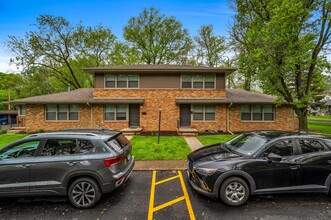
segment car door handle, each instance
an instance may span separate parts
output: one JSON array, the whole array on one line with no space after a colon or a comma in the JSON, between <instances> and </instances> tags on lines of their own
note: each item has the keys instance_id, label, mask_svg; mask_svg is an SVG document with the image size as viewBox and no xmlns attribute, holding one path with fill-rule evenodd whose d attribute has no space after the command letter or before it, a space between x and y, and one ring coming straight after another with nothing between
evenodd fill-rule
<instances>
[{"instance_id":1,"label":"car door handle","mask_svg":"<svg viewBox=\"0 0 331 220\"><path fill-rule=\"evenodd\" d=\"M296 169L300 168L300 165L294 165L289 167L291 168L289 169L294 170L298 170Z\"/></svg>"},{"instance_id":2,"label":"car door handle","mask_svg":"<svg viewBox=\"0 0 331 220\"><path fill-rule=\"evenodd\" d=\"M22 168L27 168L31 166L27 164L23 165L20 165L17 167Z\"/></svg>"},{"instance_id":3,"label":"car door handle","mask_svg":"<svg viewBox=\"0 0 331 220\"><path fill-rule=\"evenodd\" d=\"M66 165L73 166L78 162L65 162L68 164Z\"/></svg>"}]
</instances>

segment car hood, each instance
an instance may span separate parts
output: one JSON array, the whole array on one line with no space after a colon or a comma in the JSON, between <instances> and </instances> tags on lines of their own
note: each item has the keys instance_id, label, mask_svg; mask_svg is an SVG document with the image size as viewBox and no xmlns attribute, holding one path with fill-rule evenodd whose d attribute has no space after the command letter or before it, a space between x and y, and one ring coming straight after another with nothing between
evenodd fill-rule
<instances>
[{"instance_id":1,"label":"car hood","mask_svg":"<svg viewBox=\"0 0 331 220\"><path fill-rule=\"evenodd\" d=\"M192 162L200 162L217 161L224 160L241 157L242 156L228 151L222 144L218 144L216 145L212 145L201 148L195 151L188 155L189 160Z\"/></svg>"}]
</instances>

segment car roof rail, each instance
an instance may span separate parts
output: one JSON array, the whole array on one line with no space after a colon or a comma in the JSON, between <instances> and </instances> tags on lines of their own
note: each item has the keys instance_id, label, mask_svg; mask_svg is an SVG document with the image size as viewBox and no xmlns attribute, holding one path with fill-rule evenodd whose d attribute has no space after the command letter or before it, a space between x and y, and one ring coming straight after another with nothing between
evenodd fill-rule
<instances>
[{"instance_id":1,"label":"car roof rail","mask_svg":"<svg viewBox=\"0 0 331 220\"><path fill-rule=\"evenodd\" d=\"M96 137L100 136L100 135L93 133L76 132L50 132L48 133L42 133L34 134L27 136L27 138L30 137L30 138L33 137L45 136L50 135L77 135L94 136Z\"/></svg>"}]
</instances>

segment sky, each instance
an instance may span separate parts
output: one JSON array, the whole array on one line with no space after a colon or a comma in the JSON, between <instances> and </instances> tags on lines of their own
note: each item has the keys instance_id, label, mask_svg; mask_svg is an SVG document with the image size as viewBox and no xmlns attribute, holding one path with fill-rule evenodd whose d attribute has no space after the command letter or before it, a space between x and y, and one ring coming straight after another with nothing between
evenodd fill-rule
<instances>
[{"instance_id":1,"label":"sky","mask_svg":"<svg viewBox=\"0 0 331 220\"><path fill-rule=\"evenodd\" d=\"M0 0L0 72L17 72L16 66L9 65L9 60L14 57L4 45L9 36L24 37L25 33L34 29L33 24L36 24L36 18L42 14L47 14L57 16L61 16L68 20L71 24L76 24L80 22L85 26L95 26L101 24L110 28L117 37L122 40L123 28L131 17L136 16L145 8L154 7L160 10L161 13L169 16L173 16L178 20L183 23L183 27L189 30L191 36L196 35L200 26L206 24L213 24L215 33L226 37L229 36L228 30L233 21L234 11L230 9L229 4L227 0Z\"/></svg>"}]
</instances>

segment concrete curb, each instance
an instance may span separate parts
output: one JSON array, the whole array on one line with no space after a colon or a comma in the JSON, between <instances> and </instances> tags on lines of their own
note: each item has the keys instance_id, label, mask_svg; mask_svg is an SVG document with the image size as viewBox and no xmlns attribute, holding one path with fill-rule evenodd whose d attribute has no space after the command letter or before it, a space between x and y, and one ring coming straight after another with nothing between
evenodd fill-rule
<instances>
[{"instance_id":1,"label":"concrete curb","mask_svg":"<svg viewBox=\"0 0 331 220\"><path fill-rule=\"evenodd\" d=\"M157 160L155 161L135 161L135 165L133 170L138 171L143 171L162 170L183 170L187 169L187 161L185 160Z\"/></svg>"}]
</instances>

